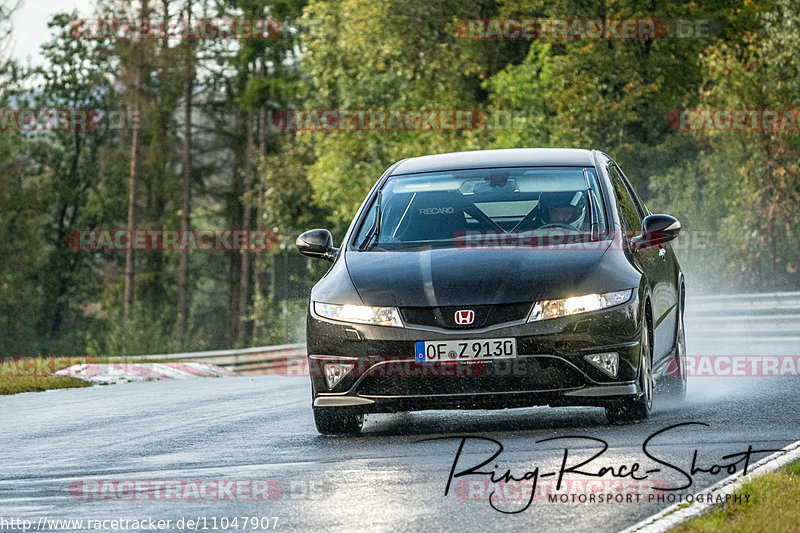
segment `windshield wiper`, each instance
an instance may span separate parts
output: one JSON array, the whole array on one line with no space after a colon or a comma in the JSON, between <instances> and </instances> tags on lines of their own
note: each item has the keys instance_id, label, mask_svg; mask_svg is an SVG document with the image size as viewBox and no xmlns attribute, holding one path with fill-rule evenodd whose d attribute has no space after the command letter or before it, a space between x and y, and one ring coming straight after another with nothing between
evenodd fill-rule
<instances>
[{"instance_id":1,"label":"windshield wiper","mask_svg":"<svg viewBox=\"0 0 800 533\"><path fill-rule=\"evenodd\" d=\"M596 218L595 207L599 208L599 204L595 192L591 186L587 169L584 167L583 172L587 188L588 194L587 208L589 209L590 221L590 238L593 242L599 240L599 225Z\"/></svg>"},{"instance_id":2,"label":"windshield wiper","mask_svg":"<svg viewBox=\"0 0 800 533\"><path fill-rule=\"evenodd\" d=\"M369 247L373 238L378 239L380 234L380 230L382 215L381 210L382 196L382 192L380 189L377 193L376 208L376 213L374 221L365 238L359 246L358 250L362 251Z\"/></svg>"}]
</instances>

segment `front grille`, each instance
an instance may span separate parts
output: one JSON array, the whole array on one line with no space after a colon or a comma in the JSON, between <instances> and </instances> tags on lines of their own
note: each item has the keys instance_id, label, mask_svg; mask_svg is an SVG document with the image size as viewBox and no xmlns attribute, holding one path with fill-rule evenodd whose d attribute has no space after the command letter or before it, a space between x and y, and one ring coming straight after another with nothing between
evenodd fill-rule
<instances>
[{"instance_id":1,"label":"front grille","mask_svg":"<svg viewBox=\"0 0 800 533\"><path fill-rule=\"evenodd\" d=\"M400 312L404 323L411 325L428 326L450 329L474 329L523 320L527 317L531 307L531 303L516 303L513 304L435 307L401 307ZM468 325L460 325L455 322L455 313L461 310L472 310L475 314L474 321Z\"/></svg>"},{"instance_id":2,"label":"front grille","mask_svg":"<svg viewBox=\"0 0 800 533\"><path fill-rule=\"evenodd\" d=\"M581 387L584 383L584 377L573 367L562 360L552 357L537 357L486 363L482 369L466 374L443 373L435 376L433 372L415 373L403 376L390 373L383 375L373 375L363 378L357 387L357 394L365 396L402 396L491 393L500 392L547 392Z\"/></svg>"}]
</instances>

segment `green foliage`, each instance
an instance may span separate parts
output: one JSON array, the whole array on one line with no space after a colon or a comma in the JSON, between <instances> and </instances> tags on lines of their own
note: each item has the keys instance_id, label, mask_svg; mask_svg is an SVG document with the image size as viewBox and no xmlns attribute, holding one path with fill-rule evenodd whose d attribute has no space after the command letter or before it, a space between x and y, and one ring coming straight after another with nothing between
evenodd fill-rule
<instances>
[{"instance_id":1,"label":"green foliage","mask_svg":"<svg viewBox=\"0 0 800 533\"><path fill-rule=\"evenodd\" d=\"M308 109L380 110L384 109L415 110L455 109L472 110L483 108L485 93L481 87L482 80L502 67L502 61L492 54L490 43L469 42L456 37L455 21L480 11L481 2L466 0L451 0L433 3L419 0L408 1L372 2L368 0L347 0L340 2L310 2L304 17L315 22L316 32L308 42L302 70L309 76L309 91L301 106ZM396 160L417 155L483 148L475 133L460 131L344 131L323 134L315 132L297 134L301 141L311 146L317 158L307 171L316 202L331 208L331 228L340 237L366 194L387 167Z\"/></svg>"},{"instance_id":2,"label":"green foliage","mask_svg":"<svg viewBox=\"0 0 800 533\"><path fill-rule=\"evenodd\" d=\"M727 267L723 280L736 286L754 289L796 288L800 279L800 248L797 243L800 230L800 167L798 161L800 134L796 131L723 131L697 131L692 141L701 149L692 162L692 170L674 177L674 183L662 185L662 191L683 190L683 198L674 202L717 232L717 262ZM705 51L700 62L706 76L699 94L700 107L707 109L786 110L797 109L800 102L800 59L800 38L794 30L800 23L800 17L790 1L777 1L774 10L759 17L762 25L758 32L749 32L733 42L719 42Z\"/></svg>"},{"instance_id":3,"label":"green foliage","mask_svg":"<svg viewBox=\"0 0 800 533\"><path fill-rule=\"evenodd\" d=\"M21 140L13 134L0 131L0 207L0 258L0 329L3 339L2 351L6 353L20 353L36 335L36 310L30 303L38 300L36 287L30 281L30 276L37 268L37 255L31 251L42 249L42 242L37 229L45 217L36 207L37 201L32 191L24 186L18 176L24 175L24 162Z\"/></svg>"},{"instance_id":4,"label":"green foliage","mask_svg":"<svg viewBox=\"0 0 800 533\"><path fill-rule=\"evenodd\" d=\"M795 289L800 285L800 209L800 132L675 131L666 121L678 109L800 109L800 18L792 0L738 0L575 3L564 0L309 0L193 0L193 16L273 17L284 26L281 39L238 41L98 41L73 39L66 27L76 14L60 14L51 21L53 39L42 47L47 66L27 71L12 63L0 73L1 107L77 108L124 112L132 108L139 50L143 50L139 185L135 200L138 227L174 229L180 226L184 96L187 76L194 75L192 123L191 224L194 228L241 227L250 208L250 228L270 228L280 236L280 249L250 258L248 283L240 284L242 255L223 252L189 253L189 325L185 344L174 341L179 253L137 252L135 260L135 305L132 321L121 320L124 252L77 253L65 244L70 230L126 227L131 148L130 114L123 128L31 134L0 132L0 353L132 354L302 340L308 290L330 264L303 259L292 250L297 233L315 227L329 227L338 243L367 192L386 169L398 159L433 153L490 148L552 146L599 148L616 157L652 211L675 214L689 232L707 231L707 248L679 250L689 285L726 290ZM506 41L461 39L455 32L460 19L492 17L557 18L586 17L712 20L713 35L707 38L642 40ZM273 113L290 108L360 110L476 110L488 117L479 131L279 131L270 124ZM185 16L186 1L149 2L154 15ZM139 3L104 5L103 14L133 16ZM245 306L237 303L245 286Z\"/></svg>"}]
</instances>

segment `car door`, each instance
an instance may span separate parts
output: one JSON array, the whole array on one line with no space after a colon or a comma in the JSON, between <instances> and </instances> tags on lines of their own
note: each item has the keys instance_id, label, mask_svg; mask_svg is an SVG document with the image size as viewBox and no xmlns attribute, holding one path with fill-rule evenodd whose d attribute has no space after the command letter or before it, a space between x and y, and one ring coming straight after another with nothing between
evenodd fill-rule
<instances>
[{"instance_id":1,"label":"car door","mask_svg":"<svg viewBox=\"0 0 800 533\"><path fill-rule=\"evenodd\" d=\"M671 265L668 260L672 257L664 243L655 247L644 248L636 252L636 258L646 273L651 290L653 317L653 345L654 363L658 363L661 359L669 353L673 345L676 322L675 317L677 297L676 286ZM612 184L616 179L615 192L618 187L624 204L629 204L627 209L633 212L627 216L630 224L637 224L630 235L636 235L641 231L643 218L649 214L620 168L612 162L613 173Z\"/></svg>"},{"instance_id":2,"label":"car door","mask_svg":"<svg viewBox=\"0 0 800 533\"><path fill-rule=\"evenodd\" d=\"M656 261L654 277L654 299L658 302L659 312L655 318L656 324L656 338L654 344L655 363L670 353L674 345L677 323L678 290L674 254L669 243L663 243L654 248L660 260ZM643 219L650 214L620 169L623 179L627 185Z\"/></svg>"}]
</instances>

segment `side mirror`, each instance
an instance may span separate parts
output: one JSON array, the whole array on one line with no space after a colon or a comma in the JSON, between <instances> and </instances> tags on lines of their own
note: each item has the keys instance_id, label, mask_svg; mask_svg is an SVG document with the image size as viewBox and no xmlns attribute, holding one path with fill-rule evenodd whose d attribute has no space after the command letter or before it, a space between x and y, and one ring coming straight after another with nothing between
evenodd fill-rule
<instances>
[{"instance_id":1,"label":"side mirror","mask_svg":"<svg viewBox=\"0 0 800 533\"><path fill-rule=\"evenodd\" d=\"M677 219L669 215L660 214L646 216L642 224L642 234L633 238L631 244L634 251L645 248L656 246L671 241L677 237L681 229L681 224Z\"/></svg>"},{"instance_id":2,"label":"side mirror","mask_svg":"<svg viewBox=\"0 0 800 533\"><path fill-rule=\"evenodd\" d=\"M300 253L308 257L325 259L333 262L339 249L333 247L333 241L331 233L325 229L314 229L303 233L296 240L296 245Z\"/></svg>"}]
</instances>

